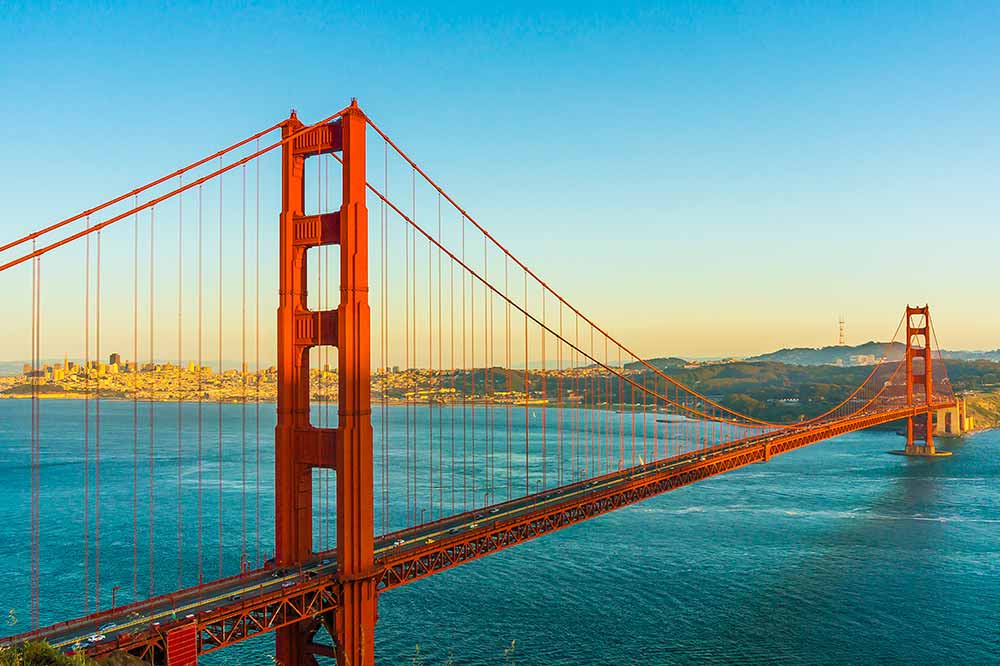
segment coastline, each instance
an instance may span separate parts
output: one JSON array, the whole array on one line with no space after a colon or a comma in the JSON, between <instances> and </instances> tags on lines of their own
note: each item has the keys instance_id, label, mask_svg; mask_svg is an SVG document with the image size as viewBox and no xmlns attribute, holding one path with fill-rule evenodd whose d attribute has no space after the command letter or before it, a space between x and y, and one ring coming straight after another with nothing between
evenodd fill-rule
<instances>
[{"instance_id":1,"label":"coastline","mask_svg":"<svg viewBox=\"0 0 1000 666\"><path fill-rule=\"evenodd\" d=\"M36 396L39 400L87 400L107 402L127 402L175 404L179 402L193 405L200 404L277 404L274 398L262 398L258 400L251 395L245 399L213 399L195 400L160 397L145 397L134 398L130 396L84 394L71 392L61 393L41 393ZM532 398L526 406L524 402L502 402L470 399L465 401L447 402L428 400L402 400L394 398L385 400L372 398L373 409L383 404L394 406L419 405L435 405L449 407L459 407L465 405L488 405L498 407L553 407L599 409L619 409L619 406L609 407L605 405L561 404ZM0 400L30 400L34 397L30 394L8 394L0 393ZM338 404L335 400L328 401L312 396L311 404Z\"/></svg>"}]
</instances>

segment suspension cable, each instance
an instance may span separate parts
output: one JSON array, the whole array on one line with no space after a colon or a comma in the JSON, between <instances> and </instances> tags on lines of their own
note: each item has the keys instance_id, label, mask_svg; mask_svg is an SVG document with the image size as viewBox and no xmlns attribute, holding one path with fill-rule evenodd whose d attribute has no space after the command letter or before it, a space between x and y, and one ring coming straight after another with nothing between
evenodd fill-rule
<instances>
[{"instance_id":1,"label":"suspension cable","mask_svg":"<svg viewBox=\"0 0 1000 666\"><path fill-rule=\"evenodd\" d=\"M138 212L152 207L182 192L194 188L288 143L322 125L326 124L343 115L347 107L330 116L311 125L307 125L270 145L191 182L186 185L115 216L86 230L76 233L0 265L0 272L25 262L35 257L40 256L66 244L111 225ZM203 164L218 156L221 164L222 156L217 154L211 158L207 158L201 163ZM172 174L163 180L168 180L174 175Z\"/></svg>"}]
</instances>

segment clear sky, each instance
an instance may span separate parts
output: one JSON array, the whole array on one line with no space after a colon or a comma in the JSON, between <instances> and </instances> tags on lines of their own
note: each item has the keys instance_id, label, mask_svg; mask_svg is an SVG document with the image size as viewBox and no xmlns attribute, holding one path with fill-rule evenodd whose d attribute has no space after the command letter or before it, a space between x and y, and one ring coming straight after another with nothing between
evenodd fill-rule
<instances>
[{"instance_id":1,"label":"clear sky","mask_svg":"<svg viewBox=\"0 0 1000 666\"><path fill-rule=\"evenodd\" d=\"M641 353L692 356L747 355L786 346L834 344L839 314L846 316L849 343L888 337L906 303L931 303L941 344L948 348L1000 348L1000 3L818 2L612 3L608 2L398 3L171 3L169 10L146 3L75 3L57 8L0 1L0 181L4 195L0 239L6 240L94 204L286 116L292 106L308 121L340 109L352 96L492 232L580 308Z\"/></svg>"}]
</instances>

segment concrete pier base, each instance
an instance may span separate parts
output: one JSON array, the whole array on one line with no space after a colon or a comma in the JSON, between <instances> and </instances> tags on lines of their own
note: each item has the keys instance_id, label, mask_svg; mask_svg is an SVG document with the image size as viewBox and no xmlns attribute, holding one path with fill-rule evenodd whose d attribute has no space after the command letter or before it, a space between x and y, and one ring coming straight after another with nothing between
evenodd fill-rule
<instances>
[{"instance_id":1,"label":"concrete pier base","mask_svg":"<svg viewBox=\"0 0 1000 666\"><path fill-rule=\"evenodd\" d=\"M931 448L919 446L921 447L914 447L903 450L895 450L889 451L890 454L914 457L947 457L952 455L952 452L948 451L941 451Z\"/></svg>"}]
</instances>

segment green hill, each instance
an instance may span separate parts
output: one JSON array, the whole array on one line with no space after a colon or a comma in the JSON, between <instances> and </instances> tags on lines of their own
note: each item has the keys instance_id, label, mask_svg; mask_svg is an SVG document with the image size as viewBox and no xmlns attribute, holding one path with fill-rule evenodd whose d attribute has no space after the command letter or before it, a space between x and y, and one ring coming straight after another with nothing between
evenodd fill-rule
<instances>
[{"instance_id":1,"label":"green hill","mask_svg":"<svg viewBox=\"0 0 1000 666\"><path fill-rule=\"evenodd\" d=\"M659 370L666 370L678 368L683 368L689 361L676 357L656 357L658 358L646 359L646 362ZM626 369L639 369L644 366L638 362L624 364Z\"/></svg>"},{"instance_id":2,"label":"green hill","mask_svg":"<svg viewBox=\"0 0 1000 666\"><path fill-rule=\"evenodd\" d=\"M850 365L850 356L867 355L874 356L877 361L886 351L886 342L869 341L863 344L854 346L841 345L818 348L786 348L777 351L748 358L747 361L755 362L768 361L799 365ZM894 343L887 353L890 360L896 360L902 358L904 347L901 343Z\"/></svg>"}]
</instances>

